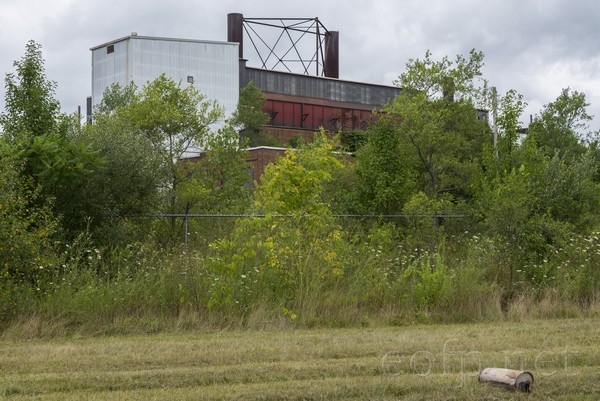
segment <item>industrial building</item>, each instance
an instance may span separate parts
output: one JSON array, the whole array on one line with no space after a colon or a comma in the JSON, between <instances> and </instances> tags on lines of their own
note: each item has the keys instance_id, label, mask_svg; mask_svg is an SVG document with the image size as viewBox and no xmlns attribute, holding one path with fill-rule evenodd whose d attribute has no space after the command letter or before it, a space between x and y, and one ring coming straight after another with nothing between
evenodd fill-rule
<instances>
[{"instance_id":1,"label":"industrial building","mask_svg":"<svg viewBox=\"0 0 600 401\"><path fill-rule=\"evenodd\" d=\"M339 79L339 34L335 31L327 31L323 26L320 31L312 34L323 36L322 57L322 76L309 75L307 68L305 74L301 74L264 68L256 68L248 67L244 54L244 23L259 20L262 25L272 23L272 19L246 19L240 14L228 14L228 42L239 43L240 75L240 88L252 81L262 91L267 99L265 110L272 117L267 130L282 142L287 143L292 136L300 136L308 140L312 138L314 131L321 127L333 131L362 129L371 120L373 109L380 107L400 94L399 87L348 81ZM284 29L296 29L300 24L283 24ZM320 49L317 48L316 56L312 59L318 59Z\"/></svg>"},{"instance_id":2,"label":"industrial building","mask_svg":"<svg viewBox=\"0 0 600 401\"><path fill-rule=\"evenodd\" d=\"M133 32L132 34L91 48L92 56L92 96L88 100L88 116L91 116L94 106L99 104L106 89L115 83L125 86L133 82L139 89L164 73L175 81L197 86L208 99L215 100L229 113L235 110L239 96L239 75L238 44L234 43L140 36Z\"/></svg>"},{"instance_id":3,"label":"industrial building","mask_svg":"<svg viewBox=\"0 0 600 401\"><path fill-rule=\"evenodd\" d=\"M264 94L267 100L264 111L272 117L265 130L284 144L296 136L311 140L315 132L321 127L334 132L362 129L371 121L373 111L400 94L399 87L348 81L339 78L339 32L327 30L317 19L308 21L315 30L311 31L297 23L287 24L287 19L246 19L240 14L228 14L227 41L222 42L140 36L135 33L91 48L92 54L92 95L87 104L88 117L92 115L93 106L99 104L105 89L116 82L124 86L133 81L139 88L164 73L178 82L193 84L209 99L218 101L229 115L236 108L240 89L252 81ZM316 75L311 75L305 66L304 73L246 66L249 62L244 57L244 37L250 32L245 24L258 23L264 26L276 26L274 20L281 22L281 28L287 33L304 29L306 33L316 36L317 50L310 62L301 61L303 65L316 65ZM284 148L258 147L250 149L249 163L255 181L261 175L265 165L283 154ZM275 65L281 67L284 60L280 57ZM268 57L275 52L271 47Z\"/></svg>"}]
</instances>

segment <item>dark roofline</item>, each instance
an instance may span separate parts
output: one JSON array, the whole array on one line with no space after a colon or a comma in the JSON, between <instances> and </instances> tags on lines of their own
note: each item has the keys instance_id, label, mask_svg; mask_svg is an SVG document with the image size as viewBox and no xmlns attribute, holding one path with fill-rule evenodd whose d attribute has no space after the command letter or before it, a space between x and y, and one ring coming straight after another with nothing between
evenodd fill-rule
<instances>
[{"instance_id":1,"label":"dark roofline","mask_svg":"<svg viewBox=\"0 0 600 401\"><path fill-rule=\"evenodd\" d=\"M289 98L302 98L321 99L331 102L366 105L369 111L374 107L380 107L396 97L402 92L401 87L368 83L325 77L257 68L253 67L247 67L245 60L240 60L240 89L251 81L264 93L275 94Z\"/></svg>"},{"instance_id":2,"label":"dark roofline","mask_svg":"<svg viewBox=\"0 0 600 401\"><path fill-rule=\"evenodd\" d=\"M245 66L245 70L265 71L273 73L291 76L302 77L307 77L319 79L328 81L355 84L380 88L396 89L401 91L400 87L393 85L376 84L367 82L357 81L335 78L320 76L284 71L264 69L262 68ZM248 60L241 60L245 63Z\"/></svg>"}]
</instances>

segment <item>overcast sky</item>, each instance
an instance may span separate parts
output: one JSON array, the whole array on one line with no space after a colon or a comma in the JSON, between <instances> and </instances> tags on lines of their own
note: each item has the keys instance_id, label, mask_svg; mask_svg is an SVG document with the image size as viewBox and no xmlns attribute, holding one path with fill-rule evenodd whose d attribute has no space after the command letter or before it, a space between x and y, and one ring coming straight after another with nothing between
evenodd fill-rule
<instances>
[{"instance_id":1,"label":"overcast sky","mask_svg":"<svg viewBox=\"0 0 600 401\"><path fill-rule=\"evenodd\" d=\"M356 0L304 0L300 1L268 0L78 0L2 0L0 14L0 73L3 79L13 68L13 61L22 58L28 40L32 39L41 44L48 78L58 83L57 96L65 112L74 112L80 104L85 111L85 98L91 94L91 47L136 32L140 35L225 41L227 14L233 12L243 13L245 17L318 17L327 29L340 31L340 78L344 79L391 85L402 71L410 58L422 58L428 48L436 59L446 55L467 54L472 47L485 53L484 77L502 93L515 88L529 104L522 119L525 123L546 104L554 100L565 87L584 92L590 105L588 112L596 116L590 129L600 129L600 4L593 0L374 0L369 2ZM0 108L4 108L5 89L2 84Z\"/></svg>"}]
</instances>

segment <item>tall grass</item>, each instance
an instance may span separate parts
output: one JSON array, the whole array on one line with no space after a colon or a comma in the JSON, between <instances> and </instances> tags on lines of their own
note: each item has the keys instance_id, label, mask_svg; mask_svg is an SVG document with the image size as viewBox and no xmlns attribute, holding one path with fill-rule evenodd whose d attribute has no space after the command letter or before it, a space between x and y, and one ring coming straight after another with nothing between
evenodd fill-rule
<instances>
[{"instance_id":1,"label":"tall grass","mask_svg":"<svg viewBox=\"0 0 600 401\"><path fill-rule=\"evenodd\" d=\"M551 259L543 259L542 264L518 268L514 284L507 282L502 274L507 256L494 241L467 233L448 235L441 230L436 234L437 242L423 246L393 225L375 225L363 232L355 229L351 235L343 233L336 224L267 219L241 222L221 240L162 249L145 242L119 248L99 250L84 236L66 248L60 258L61 263L37 286L19 289L12 299L14 309L11 318L3 321L4 332L33 337L83 333L92 334L133 333L210 328L245 328L383 325L419 322L456 322L549 317L572 317L598 313L600 244L597 235L575 237L564 247L556 249ZM547 280L531 280L539 276Z\"/></svg>"}]
</instances>

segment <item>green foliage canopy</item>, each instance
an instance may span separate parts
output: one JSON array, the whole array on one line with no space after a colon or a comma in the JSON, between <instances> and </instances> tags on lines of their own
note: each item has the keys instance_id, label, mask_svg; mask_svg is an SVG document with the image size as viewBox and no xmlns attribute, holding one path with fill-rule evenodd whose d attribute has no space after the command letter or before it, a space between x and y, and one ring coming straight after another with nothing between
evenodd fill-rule
<instances>
[{"instance_id":1,"label":"green foliage canopy","mask_svg":"<svg viewBox=\"0 0 600 401\"><path fill-rule=\"evenodd\" d=\"M592 118L586 110L589 105L586 101L584 93L565 88L554 102L547 104L529 128L528 138L535 140L536 144L543 149L544 153L551 156L556 152L563 159L573 160L584 152L585 148L582 142L585 133L581 131L588 128L588 124Z\"/></svg>"},{"instance_id":2,"label":"green foliage canopy","mask_svg":"<svg viewBox=\"0 0 600 401\"><path fill-rule=\"evenodd\" d=\"M5 111L0 114L0 121L5 135L9 136L13 141L20 137L25 141L33 137L55 132L59 121L60 114L60 103L54 98L56 87L56 83L47 79L45 75L44 62L41 49L41 45L32 40L27 43L25 54L21 60L13 62L16 72L7 74L5 81L6 88L5 103Z\"/></svg>"},{"instance_id":3,"label":"green foliage canopy","mask_svg":"<svg viewBox=\"0 0 600 401\"><path fill-rule=\"evenodd\" d=\"M277 142L274 138L263 132L263 127L270 121L270 116L263 111L266 100L261 90L251 81L240 90L238 105L231 118L230 122L235 128L239 130L241 140L246 139L249 146L268 145L277 145Z\"/></svg>"}]
</instances>

